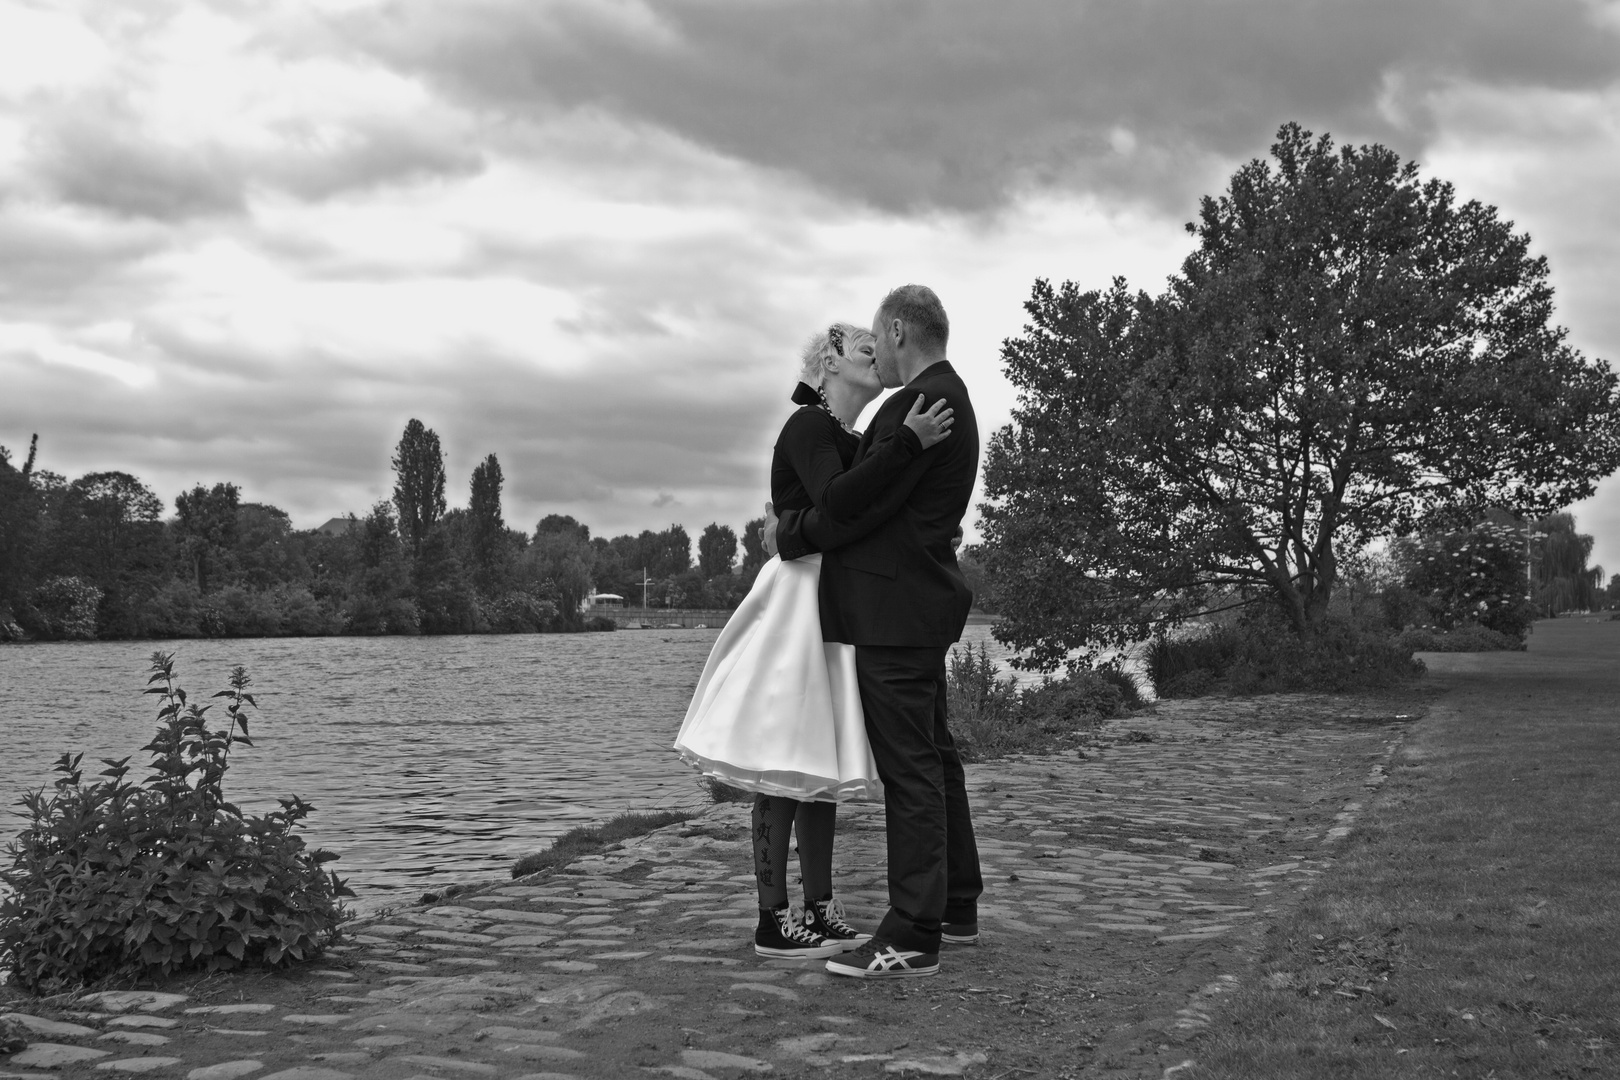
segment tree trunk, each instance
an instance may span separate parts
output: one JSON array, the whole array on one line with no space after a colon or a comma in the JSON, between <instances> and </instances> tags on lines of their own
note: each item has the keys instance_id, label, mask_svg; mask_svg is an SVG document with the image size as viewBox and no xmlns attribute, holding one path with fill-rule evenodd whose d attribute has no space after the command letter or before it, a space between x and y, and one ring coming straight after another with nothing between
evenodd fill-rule
<instances>
[{"instance_id":1,"label":"tree trunk","mask_svg":"<svg viewBox=\"0 0 1620 1080\"><path fill-rule=\"evenodd\" d=\"M1305 606L1306 632L1312 634L1319 630L1327 621L1332 594L1337 578L1336 558L1330 542L1325 542L1320 548L1310 593Z\"/></svg>"}]
</instances>

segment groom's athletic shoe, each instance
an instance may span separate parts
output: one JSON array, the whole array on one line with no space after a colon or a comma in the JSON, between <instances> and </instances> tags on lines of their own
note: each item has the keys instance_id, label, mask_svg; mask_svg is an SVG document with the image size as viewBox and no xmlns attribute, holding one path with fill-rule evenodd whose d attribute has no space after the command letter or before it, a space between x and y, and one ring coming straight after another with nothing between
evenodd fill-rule
<instances>
[{"instance_id":1,"label":"groom's athletic shoe","mask_svg":"<svg viewBox=\"0 0 1620 1080\"><path fill-rule=\"evenodd\" d=\"M841 952L847 947L841 942L831 941L805 928L794 918L788 905L784 903L778 909L760 909L760 919L755 938L755 950L758 955L779 958L787 957L824 958Z\"/></svg>"},{"instance_id":2,"label":"groom's athletic shoe","mask_svg":"<svg viewBox=\"0 0 1620 1080\"><path fill-rule=\"evenodd\" d=\"M870 940L872 935L861 933L845 921L845 911L841 901L830 896L823 899L814 900L807 898L804 911L802 925L808 930L830 941L841 942L846 950L856 949Z\"/></svg>"},{"instance_id":3,"label":"groom's athletic shoe","mask_svg":"<svg viewBox=\"0 0 1620 1080\"><path fill-rule=\"evenodd\" d=\"M979 941L978 927L976 921L968 923L955 923L947 922L943 923L941 937L943 942L958 945L976 945Z\"/></svg>"},{"instance_id":4,"label":"groom's athletic shoe","mask_svg":"<svg viewBox=\"0 0 1620 1080\"><path fill-rule=\"evenodd\" d=\"M870 979L884 979L929 976L937 974L939 970L938 954L896 949L890 942L875 937L855 950L827 960L826 969L831 974Z\"/></svg>"}]
</instances>

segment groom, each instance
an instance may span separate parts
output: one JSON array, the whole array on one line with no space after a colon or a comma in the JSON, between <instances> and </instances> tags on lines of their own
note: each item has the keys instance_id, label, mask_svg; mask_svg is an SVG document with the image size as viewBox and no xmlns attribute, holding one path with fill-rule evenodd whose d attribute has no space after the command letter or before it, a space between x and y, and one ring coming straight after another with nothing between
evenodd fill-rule
<instances>
[{"instance_id":1,"label":"groom","mask_svg":"<svg viewBox=\"0 0 1620 1080\"><path fill-rule=\"evenodd\" d=\"M815 509L783 513L774 538L784 561L821 551L820 604L824 640L854 644L859 688L872 750L885 789L890 909L868 945L827 961L828 972L867 979L935 975L941 942L977 943L976 901L983 889L961 759L946 724L946 653L962 633L972 596L955 559L953 540L969 504L979 461L977 422L964 384L946 359L949 322L937 295L928 287L906 284L887 295L875 315L876 367L884 387L904 387L881 406L855 452L857 464L877 441L897 431L919 393L926 407L943 397L955 416L949 438L919 455L888 491L854 520L835 523Z\"/></svg>"}]
</instances>

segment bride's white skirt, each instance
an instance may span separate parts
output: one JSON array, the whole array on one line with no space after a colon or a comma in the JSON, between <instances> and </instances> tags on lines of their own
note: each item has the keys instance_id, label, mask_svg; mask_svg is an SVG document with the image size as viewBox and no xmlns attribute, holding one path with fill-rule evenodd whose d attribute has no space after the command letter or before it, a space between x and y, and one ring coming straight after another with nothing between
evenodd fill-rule
<instances>
[{"instance_id":1,"label":"bride's white skirt","mask_svg":"<svg viewBox=\"0 0 1620 1080\"><path fill-rule=\"evenodd\" d=\"M821 641L818 590L821 555L786 562L774 557L763 566L751 590L715 641L674 746L682 759L705 774L738 788L807 801L837 801L882 798L882 788L867 737L857 684L853 646Z\"/></svg>"}]
</instances>

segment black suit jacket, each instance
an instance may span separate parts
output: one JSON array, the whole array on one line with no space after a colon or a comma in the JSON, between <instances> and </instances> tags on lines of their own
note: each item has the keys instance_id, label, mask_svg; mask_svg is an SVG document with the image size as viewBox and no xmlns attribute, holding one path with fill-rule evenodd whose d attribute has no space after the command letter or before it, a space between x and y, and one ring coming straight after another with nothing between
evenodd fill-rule
<instances>
[{"instance_id":1,"label":"black suit jacket","mask_svg":"<svg viewBox=\"0 0 1620 1080\"><path fill-rule=\"evenodd\" d=\"M824 639L864 646L947 647L959 639L973 598L956 561L952 540L969 505L979 460L979 439L975 416L965 385L947 361L933 364L884 402L860 442L853 463L858 464L875 443L899 429L920 392L926 408L942 397L953 411L953 426L946 440L917 455L895 481L857 515L839 520L816 508L783 512L777 528L778 549L784 560L824 551L820 580L820 604Z\"/></svg>"}]
</instances>

